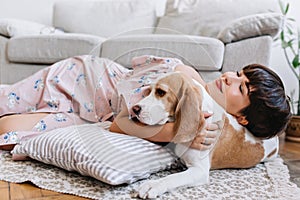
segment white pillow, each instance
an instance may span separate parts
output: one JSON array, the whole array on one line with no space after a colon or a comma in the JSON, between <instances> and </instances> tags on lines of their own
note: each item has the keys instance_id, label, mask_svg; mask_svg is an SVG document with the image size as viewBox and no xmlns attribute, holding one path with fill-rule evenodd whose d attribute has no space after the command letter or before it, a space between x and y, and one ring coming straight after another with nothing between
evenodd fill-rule
<instances>
[{"instance_id":1,"label":"white pillow","mask_svg":"<svg viewBox=\"0 0 300 200\"><path fill-rule=\"evenodd\" d=\"M219 39L225 43L228 43L240 40L257 36L262 35L269 35L273 37L275 37L280 31L282 27L284 19L283 15L282 15L278 13L264 13L262 14L258 14L242 17L233 21L227 25L225 27L218 35L218 39Z\"/></svg>"},{"instance_id":2,"label":"white pillow","mask_svg":"<svg viewBox=\"0 0 300 200\"><path fill-rule=\"evenodd\" d=\"M175 164L177 159L170 150L163 147L139 138L121 134L109 132L102 127L104 124L93 124L73 126L50 131L15 146L12 152L13 154L29 156L34 159L45 163L54 165L70 171L76 171L83 175L90 176L109 184L116 185L126 183L131 183L140 179L146 178L152 173L169 168Z\"/></svg>"},{"instance_id":3,"label":"white pillow","mask_svg":"<svg viewBox=\"0 0 300 200\"><path fill-rule=\"evenodd\" d=\"M63 31L55 28L54 27L30 21L17 19L3 18L4 19L0 19L0 34L9 37L15 37L20 36L29 35L46 34L63 33Z\"/></svg>"}]
</instances>

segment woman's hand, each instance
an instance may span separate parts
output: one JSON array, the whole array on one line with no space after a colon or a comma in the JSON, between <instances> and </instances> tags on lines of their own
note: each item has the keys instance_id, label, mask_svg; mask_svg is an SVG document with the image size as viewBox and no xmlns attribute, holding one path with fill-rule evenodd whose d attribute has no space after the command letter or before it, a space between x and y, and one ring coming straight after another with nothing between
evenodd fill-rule
<instances>
[{"instance_id":1,"label":"woman's hand","mask_svg":"<svg viewBox=\"0 0 300 200\"><path fill-rule=\"evenodd\" d=\"M192 142L190 147L195 149L202 150L206 150L211 148L215 142L219 132L219 127L217 123L209 123L211 124L206 124L206 127L202 130L197 135ZM204 116L206 119L212 116L212 113L206 112L204 112Z\"/></svg>"},{"instance_id":2,"label":"woman's hand","mask_svg":"<svg viewBox=\"0 0 300 200\"><path fill-rule=\"evenodd\" d=\"M191 146L190 147L195 149L202 150L207 150L211 148L215 142L219 133L219 128L218 124L214 123L210 123L212 124L207 124L205 128L200 132L197 135L191 144Z\"/></svg>"}]
</instances>

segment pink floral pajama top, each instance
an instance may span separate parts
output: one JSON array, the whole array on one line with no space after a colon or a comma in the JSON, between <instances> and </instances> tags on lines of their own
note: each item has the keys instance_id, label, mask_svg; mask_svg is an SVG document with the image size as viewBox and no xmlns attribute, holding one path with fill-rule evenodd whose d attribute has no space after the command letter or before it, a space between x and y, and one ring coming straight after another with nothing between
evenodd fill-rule
<instances>
[{"instance_id":1,"label":"pink floral pajama top","mask_svg":"<svg viewBox=\"0 0 300 200\"><path fill-rule=\"evenodd\" d=\"M147 55L133 58L132 63L132 70L124 67L108 59L87 55L73 57L56 63L15 84L8 86L2 86L0 89L0 117L11 114L38 113L49 113L46 117L40 120L31 130L17 131L13 131L5 133L0 136L0 146L11 144L15 144L39 134L58 128L77 124L92 123L99 122L112 119L120 110L121 99L124 99L128 108L143 97L143 91L161 75L165 73L172 72L178 64L183 64L180 60L173 58L165 58L150 56Z\"/></svg>"}]
</instances>

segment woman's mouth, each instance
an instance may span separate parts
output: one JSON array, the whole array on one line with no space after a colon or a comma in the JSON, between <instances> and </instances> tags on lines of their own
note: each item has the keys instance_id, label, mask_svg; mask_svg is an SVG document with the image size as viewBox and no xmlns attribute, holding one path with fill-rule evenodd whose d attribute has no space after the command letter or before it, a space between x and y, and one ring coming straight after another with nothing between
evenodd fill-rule
<instances>
[{"instance_id":1,"label":"woman's mouth","mask_svg":"<svg viewBox=\"0 0 300 200\"><path fill-rule=\"evenodd\" d=\"M222 83L221 79L217 79L219 80L216 80L216 85L217 87L220 91L222 94Z\"/></svg>"}]
</instances>

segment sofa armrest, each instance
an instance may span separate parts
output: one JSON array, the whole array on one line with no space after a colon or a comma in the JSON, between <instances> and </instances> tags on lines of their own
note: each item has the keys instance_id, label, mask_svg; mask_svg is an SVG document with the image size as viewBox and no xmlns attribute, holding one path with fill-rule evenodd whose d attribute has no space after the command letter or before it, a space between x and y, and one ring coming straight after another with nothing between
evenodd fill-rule
<instances>
[{"instance_id":1,"label":"sofa armrest","mask_svg":"<svg viewBox=\"0 0 300 200\"><path fill-rule=\"evenodd\" d=\"M2 59L4 58L5 60L6 53L5 53L7 45L7 43L9 40L10 39L2 35L0 35L0 62L4 61Z\"/></svg>"},{"instance_id":2,"label":"sofa armrest","mask_svg":"<svg viewBox=\"0 0 300 200\"><path fill-rule=\"evenodd\" d=\"M262 13L260 14L256 14L243 17L237 19L226 25L219 33L217 37L226 44L229 43L239 41L244 39L251 38L264 35L269 35L274 38L280 31L282 27L284 20L284 16L279 13Z\"/></svg>"},{"instance_id":3,"label":"sofa armrest","mask_svg":"<svg viewBox=\"0 0 300 200\"><path fill-rule=\"evenodd\" d=\"M53 34L64 33L63 31L55 28L54 27L30 21L18 19L6 18L2 18L4 19L0 19L0 35L2 35L9 38L14 37L28 35L47 34Z\"/></svg>"}]
</instances>

